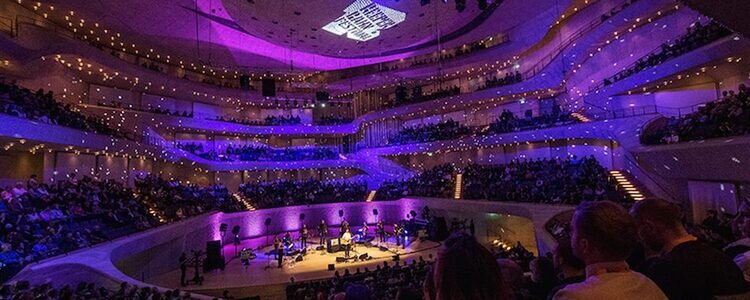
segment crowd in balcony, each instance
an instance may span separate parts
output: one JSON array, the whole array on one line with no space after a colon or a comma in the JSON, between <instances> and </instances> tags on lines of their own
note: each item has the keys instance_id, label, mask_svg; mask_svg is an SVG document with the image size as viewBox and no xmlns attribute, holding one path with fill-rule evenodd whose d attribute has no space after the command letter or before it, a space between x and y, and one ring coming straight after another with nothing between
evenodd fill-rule
<instances>
[{"instance_id":1,"label":"crowd in balcony","mask_svg":"<svg viewBox=\"0 0 750 300\"><path fill-rule=\"evenodd\" d=\"M727 36L732 33L729 29L712 20L709 24L703 25L699 22L695 23L687 29L687 33L674 41L662 44L659 49L639 59L632 65L621 71L612 77L605 79L603 83L605 86L624 79L645 69L659 65L673 58L675 58Z\"/></svg>"},{"instance_id":2,"label":"crowd in balcony","mask_svg":"<svg viewBox=\"0 0 750 300\"><path fill-rule=\"evenodd\" d=\"M80 178L71 173L66 179L47 184L39 181L35 174L26 181L1 189L0 214L0 242L2 249L0 256L0 273L11 275L28 263L95 244L125 234L149 228L156 225L157 221L148 214L147 207L133 197L133 192L118 182L111 180L99 180L88 177ZM9 278L3 277L1 281Z\"/></svg>"},{"instance_id":3,"label":"crowd in balcony","mask_svg":"<svg viewBox=\"0 0 750 300\"><path fill-rule=\"evenodd\" d=\"M459 86L454 86L446 88L440 88L435 90L428 94L422 94L421 87L418 87L413 90L411 97L407 96L407 92L405 87L401 86L397 87L394 99L391 106L396 107L404 105L419 103L438 99L457 95L461 93Z\"/></svg>"},{"instance_id":4,"label":"crowd in balcony","mask_svg":"<svg viewBox=\"0 0 750 300\"><path fill-rule=\"evenodd\" d=\"M139 111L165 115L190 118L194 117L192 112L174 110L174 111L164 108L159 107L155 107L150 104L145 108L133 107L132 105L120 102L114 101L106 102L100 101L96 104L102 106L121 109L125 109Z\"/></svg>"},{"instance_id":5,"label":"crowd in balcony","mask_svg":"<svg viewBox=\"0 0 750 300\"><path fill-rule=\"evenodd\" d=\"M498 201L527 202L555 204L575 204L584 201L595 201L608 200L622 202L628 201L624 192L617 189L616 183L610 178L606 169L599 164L594 157L577 158L572 157L565 159L515 160L503 165L482 165L472 164L460 170L449 164L437 166L407 180L399 181L385 181L376 192L376 200L393 200L408 196L449 198L453 196L456 174L462 172L462 195L463 199Z\"/></svg>"},{"instance_id":6,"label":"crowd in balcony","mask_svg":"<svg viewBox=\"0 0 750 300\"><path fill-rule=\"evenodd\" d=\"M488 134L496 134L520 131L531 129L558 126L575 123L577 119L573 118L570 112L564 112L560 111L558 106L556 106L551 115L546 113L540 116L534 117L531 116L531 110L526 114L525 118L519 118L512 112L508 110L504 110L497 119L494 120L490 125L488 129Z\"/></svg>"},{"instance_id":7,"label":"crowd in balcony","mask_svg":"<svg viewBox=\"0 0 750 300\"><path fill-rule=\"evenodd\" d=\"M261 120L255 120L244 118L228 117L220 116L215 118L215 120L219 121L235 123L244 125L257 126L283 126L298 125L302 123L301 117L297 116L287 115L289 116L278 115L280 116L268 116Z\"/></svg>"},{"instance_id":8,"label":"crowd in balcony","mask_svg":"<svg viewBox=\"0 0 750 300\"><path fill-rule=\"evenodd\" d=\"M733 91L724 91L721 99L707 103L699 108L694 112L679 118L671 117L663 123L650 126L642 136L641 141L645 144L664 144L723 137L743 135L750 132L750 89L741 83L737 92Z\"/></svg>"},{"instance_id":9,"label":"crowd in balcony","mask_svg":"<svg viewBox=\"0 0 750 300\"><path fill-rule=\"evenodd\" d=\"M455 176L456 168L449 164L445 164L434 167L406 180L389 180L384 182L379 188L376 193L376 200L396 200L410 195L418 196L442 198L448 198L452 197L453 188L455 184Z\"/></svg>"},{"instance_id":10,"label":"crowd in balcony","mask_svg":"<svg viewBox=\"0 0 750 300\"><path fill-rule=\"evenodd\" d=\"M513 72L515 73L507 72L504 77L499 78L494 75L491 77L486 78L484 84L477 89L479 90L483 90L491 88L499 87L517 83L523 81L523 76L517 71Z\"/></svg>"},{"instance_id":11,"label":"crowd in balcony","mask_svg":"<svg viewBox=\"0 0 750 300\"><path fill-rule=\"evenodd\" d=\"M307 180L279 180L254 184L242 184L238 190L257 208L267 208L300 205L308 205L324 203L343 202L357 202L364 201L367 194L367 186L366 182L352 181L329 182L312 179Z\"/></svg>"},{"instance_id":12,"label":"crowd in balcony","mask_svg":"<svg viewBox=\"0 0 750 300\"><path fill-rule=\"evenodd\" d=\"M338 115L328 115L326 116L322 116L318 122L316 122L320 125L335 125L352 123L354 119L350 117L346 117Z\"/></svg>"},{"instance_id":13,"label":"crowd in balcony","mask_svg":"<svg viewBox=\"0 0 750 300\"><path fill-rule=\"evenodd\" d=\"M0 289L0 299L37 299L58 300L81 299L88 299L97 300L102 299L118 300L141 299L164 300L186 300L193 299L190 292L180 291L179 289L169 290L163 292L151 287L142 287L122 282L118 290L111 290L103 286L88 282L80 282L74 286L68 285L58 288L51 283L45 283L37 285L32 285L27 281L19 281L3 285Z\"/></svg>"},{"instance_id":14,"label":"crowd in balcony","mask_svg":"<svg viewBox=\"0 0 750 300\"><path fill-rule=\"evenodd\" d=\"M202 214L209 211L216 210L224 212L235 212L244 210L243 205L229 193L228 189L222 184L217 184L204 187L193 184L182 184L176 180L168 180L156 175L150 174L136 179L135 184L139 201L149 205L163 221L169 222L183 219Z\"/></svg>"},{"instance_id":15,"label":"crowd in balcony","mask_svg":"<svg viewBox=\"0 0 750 300\"><path fill-rule=\"evenodd\" d=\"M432 124L421 124L401 129L394 135L389 138L389 144L399 144L420 143L453 139L469 134L472 131L467 127L454 120L449 120Z\"/></svg>"},{"instance_id":16,"label":"crowd in balcony","mask_svg":"<svg viewBox=\"0 0 750 300\"><path fill-rule=\"evenodd\" d=\"M317 160L332 160L339 159L339 152L331 147L302 147L275 149L267 146L247 145L236 146L228 145L222 154L212 149L204 149L203 143L186 142L184 143L177 143L176 147L208 160L219 161L294 161Z\"/></svg>"},{"instance_id":17,"label":"crowd in balcony","mask_svg":"<svg viewBox=\"0 0 750 300\"><path fill-rule=\"evenodd\" d=\"M585 157L580 159L571 158L563 159L547 159L512 161L508 164L487 166L472 164L463 169L463 198L475 200L532 202L537 203L560 204L576 204L582 201L597 201L608 200L620 202L627 201L625 193L617 189L617 184L609 175L606 169L599 164L594 157Z\"/></svg>"},{"instance_id":18,"label":"crowd in balcony","mask_svg":"<svg viewBox=\"0 0 750 300\"><path fill-rule=\"evenodd\" d=\"M48 124L57 125L88 131L94 132L119 138L128 138L124 132L112 129L100 120L93 117L88 117L76 111L74 107L69 104L63 104L55 101L52 91L37 90L35 93L28 89L20 87L14 84L9 84L4 82L0 82L0 112L13 116L32 120Z\"/></svg>"}]
</instances>

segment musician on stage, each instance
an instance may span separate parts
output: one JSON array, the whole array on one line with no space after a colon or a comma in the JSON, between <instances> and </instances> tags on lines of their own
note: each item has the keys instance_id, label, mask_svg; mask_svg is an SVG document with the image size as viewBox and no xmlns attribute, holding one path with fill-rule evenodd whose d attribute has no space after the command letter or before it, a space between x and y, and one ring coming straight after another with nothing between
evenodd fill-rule
<instances>
[{"instance_id":1,"label":"musician on stage","mask_svg":"<svg viewBox=\"0 0 750 300\"><path fill-rule=\"evenodd\" d=\"M279 237L277 233L274 237L274 243L273 241L274 251L274 258L277 258L281 256L280 251L281 239L280 241Z\"/></svg>"},{"instance_id":2,"label":"musician on stage","mask_svg":"<svg viewBox=\"0 0 750 300\"><path fill-rule=\"evenodd\" d=\"M401 231L400 227L398 223L395 223L393 226L394 230L393 228L394 235L396 239L397 246L399 246L401 245L400 232Z\"/></svg>"},{"instance_id":3,"label":"musician on stage","mask_svg":"<svg viewBox=\"0 0 750 300\"><path fill-rule=\"evenodd\" d=\"M325 240L328 236L328 228L326 223L325 220L321 220L321 222L318 226L318 231L320 239L320 245L325 245Z\"/></svg>"},{"instance_id":4,"label":"musician on stage","mask_svg":"<svg viewBox=\"0 0 750 300\"><path fill-rule=\"evenodd\" d=\"M344 219L341 224L340 230L340 234L342 237L344 233L350 229L349 223Z\"/></svg>"},{"instance_id":5,"label":"musician on stage","mask_svg":"<svg viewBox=\"0 0 750 300\"><path fill-rule=\"evenodd\" d=\"M379 220L377 224L376 232L380 238L380 242L383 243L387 242L386 241L386 234L384 226L382 222L382 221Z\"/></svg>"},{"instance_id":6,"label":"musician on stage","mask_svg":"<svg viewBox=\"0 0 750 300\"><path fill-rule=\"evenodd\" d=\"M186 273L188 265L187 262L188 260L185 253L183 252L179 258L179 262L181 274L181 286L186 286Z\"/></svg>"},{"instance_id":7,"label":"musician on stage","mask_svg":"<svg viewBox=\"0 0 750 300\"><path fill-rule=\"evenodd\" d=\"M282 245L283 245L282 250L282 254L286 251L284 250L291 248L293 245L293 241L290 233L288 232L287 231L282 241L283 242Z\"/></svg>"},{"instance_id":8,"label":"musician on stage","mask_svg":"<svg viewBox=\"0 0 750 300\"><path fill-rule=\"evenodd\" d=\"M307 240L309 233L306 224L303 224L301 229L300 230L301 248L301 249L305 249L307 245Z\"/></svg>"},{"instance_id":9,"label":"musician on stage","mask_svg":"<svg viewBox=\"0 0 750 300\"><path fill-rule=\"evenodd\" d=\"M350 253L352 240L352 235L348 229L346 229L342 235L341 240L341 244L344 248L345 252L345 257L348 258Z\"/></svg>"},{"instance_id":10,"label":"musician on stage","mask_svg":"<svg viewBox=\"0 0 750 300\"><path fill-rule=\"evenodd\" d=\"M367 223L365 222L364 221L362 228L362 237L363 239L367 237L367 233L369 228L368 227Z\"/></svg>"}]
</instances>

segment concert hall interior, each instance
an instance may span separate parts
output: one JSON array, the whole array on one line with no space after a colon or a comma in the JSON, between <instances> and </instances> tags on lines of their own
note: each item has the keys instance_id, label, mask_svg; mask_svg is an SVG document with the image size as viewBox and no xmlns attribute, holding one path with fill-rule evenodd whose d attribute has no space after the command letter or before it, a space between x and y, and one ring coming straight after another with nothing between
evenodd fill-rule
<instances>
[{"instance_id":1,"label":"concert hall interior","mask_svg":"<svg viewBox=\"0 0 750 300\"><path fill-rule=\"evenodd\" d=\"M288 299L292 300L697 299L750 299L750 56L749 0L136 0L122 1L0 0L0 299Z\"/></svg>"}]
</instances>

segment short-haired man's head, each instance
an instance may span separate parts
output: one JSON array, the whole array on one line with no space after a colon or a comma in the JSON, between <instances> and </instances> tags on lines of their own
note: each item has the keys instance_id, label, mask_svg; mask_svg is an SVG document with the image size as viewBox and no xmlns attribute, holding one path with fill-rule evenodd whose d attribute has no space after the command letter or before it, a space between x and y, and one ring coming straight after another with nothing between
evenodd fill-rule
<instances>
[{"instance_id":1,"label":"short-haired man's head","mask_svg":"<svg viewBox=\"0 0 750 300\"><path fill-rule=\"evenodd\" d=\"M553 252L553 261L555 268L559 270L564 266L566 266L577 270L581 270L585 268L585 263L578 258L574 255L572 247L570 238L561 238L557 240L557 245Z\"/></svg>"},{"instance_id":2,"label":"short-haired man's head","mask_svg":"<svg viewBox=\"0 0 750 300\"><path fill-rule=\"evenodd\" d=\"M572 245L575 255L588 264L596 260L609 261L625 260L634 249L637 243L637 235L634 220L621 205L609 201L599 201L595 202L584 202L579 205L574 213L572 225Z\"/></svg>"},{"instance_id":3,"label":"short-haired man's head","mask_svg":"<svg viewBox=\"0 0 750 300\"><path fill-rule=\"evenodd\" d=\"M638 237L644 246L657 251L661 250L671 235L674 236L681 233L684 229L682 222L682 212L679 206L664 200L656 199L647 199L637 203L631 208L630 213L636 220L638 232Z\"/></svg>"}]
</instances>

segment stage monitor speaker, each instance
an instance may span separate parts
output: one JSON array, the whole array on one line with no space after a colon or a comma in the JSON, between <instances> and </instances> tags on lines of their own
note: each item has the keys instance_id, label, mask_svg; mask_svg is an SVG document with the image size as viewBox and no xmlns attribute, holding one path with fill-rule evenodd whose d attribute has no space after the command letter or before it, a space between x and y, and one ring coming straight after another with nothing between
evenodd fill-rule
<instances>
[{"instance_id":1,"label":"stage monitor speaker","mask_svg":"<svg viewBox=\"0 0 750 300\"><path fill-rule=\"evenodd\" d=\"M400 255L398 254L394 255L392 257L393 262L394 261L400 261Z\"/></svg>"},{"instance_id":2,"label":"stage monitor speaker","mask_svg":"<svg viewBox=\"0 0 750 300\"><path fill-rule=\"evenodd\" d=\"M241 89L246 91L250 89L250 77L244 74L239 77L239 84Z\"/></svg>"},{"instance_id":3,"label":"stage monitor speaker","mask_svg":"<svg viewBox=\"0 0 750 300\"><path fill-rule=\"evenodd\" d=\"M388 248L384 246L380 245L382 246L379 246L379 250L384 252L389 250L388 249Z\"/></svg>"},{"instance_id":4,"label":"stage monitor speaker","mask_svg":"<svg viewBox=\"0 0 750 300\"><path fill-rule=\"evenodd\" d=\"M204 271L208 271L224 267L224 261L221 255L221 240L214 240L206 242L206 258L204 266Z\"/></svg>"},{"instance_id":5,"label":"stage monitor speaker","mask_svg":"<svg viewBox=\"0 0 750 300\"><path fill-rule=\"evenodd\" d=\"M324 91L317 91L316 94L316 100L320 102L326 102L329 100L330 96L330 95L328 92Z\"/></svg>"},{"instance_id":6,"label":"stage monitor speaker","mask_svg":"<svg viewBox=\"0 0 750 300\"><path fill-rule=\"evenodd\" d=\"M302 255L298 255L295 259L296 263L297 262L303 261L303 257Z\"/></svg>"},{"instance_id":7,"label":"stage monitor speaker","mask_svg":"<svg viewBox=\"0 0 750 300\"><path fill-rule=\"evenodd\" d=\"M232 229L232 232L234 235L238 235L240 231L240 227L239 225L235 225Z\"/></svg>"},{"instance_id":8,"label":"stage monitor speaker","mask_svg":"<svg viewBox=\"0 0 750 300\"><path fill-rule=\"evenodd\" d=\"M326 249L325 248L324 246L320 245L315 248L315 249L319 251L322 250Z\"/></svg>"},{"instance_id":9,"label":"stage monitor speaker","mask_svg":"<svg viewBox=\"0 0 750 300\"><path fill-rule=\"evenodd\" d=\"M336 257L336 261L337 263L341 263L346 262L347 259L344 257Z\"/></svg>"},{"instance_id":10,"label":"stage monitor speaker","mask_svg":"<svg viewBox=\"0 0 750 300\"><path fill-rule=\"evenodd\" d=\"M227 231L228 225L226 223L222 223L220 226L220 232L225 233Z\"/></svg>"},{"instance_id":11,"label":"stage monitor speaker","mask_svg":"<svg viewBox=\"0 0 750 300\"><path fill-rule=\"evenodd\" d=\"M368 259L369 256L368 253L362 253L364 254L359 255L359 260L364 260Z\"/></svg>"},{"instance_id":12,"label":"stage monitor speaker","mask_svg":"<svg viewBox=\"0 0 750 300\"><path fill-rule=\"evenodd\" d=\"M262 96L265 97L275 97L276 93L275 80L271 78L266 78L262 79Z\"/></svg>"},{"instance_id":13,"label":"stage monitor speaker","mask_svg":"<svg viewBox=\"0 0 750 300\"><path fill-rule=\"evenodd\" d=\"M333 264L328 264L328 270L330 271L334 271L335 269L335 265Z\"/></svg>"}]
</instances>

